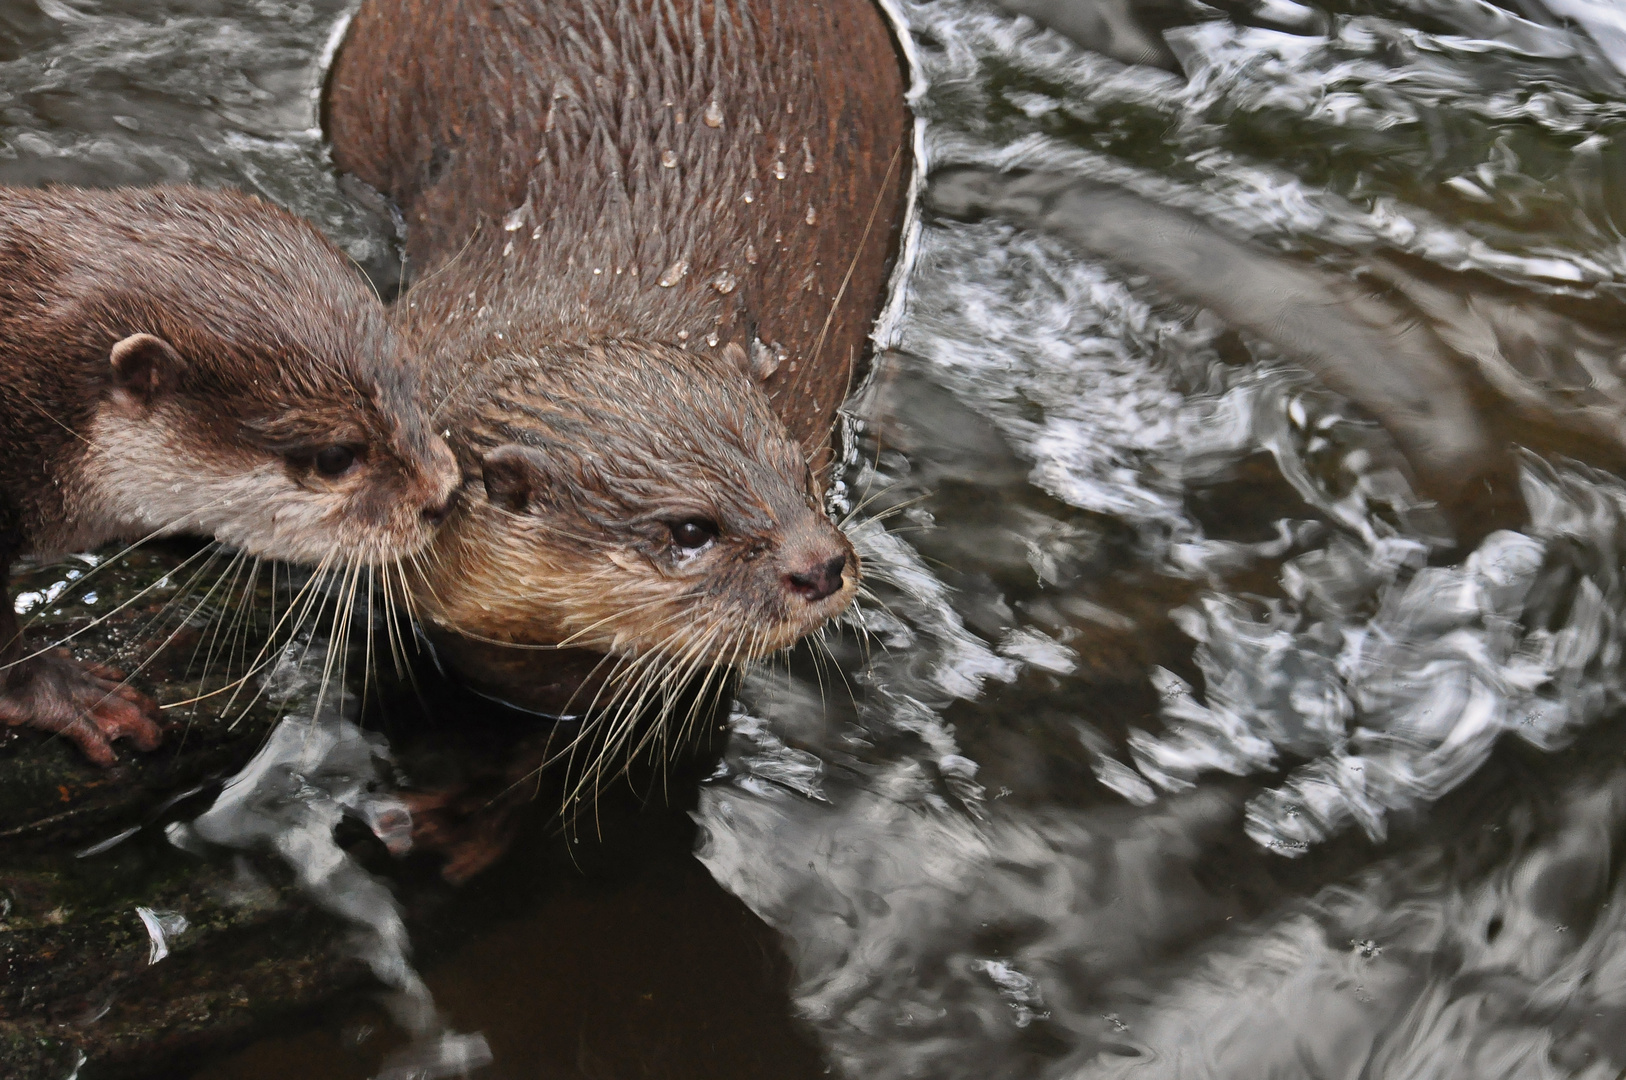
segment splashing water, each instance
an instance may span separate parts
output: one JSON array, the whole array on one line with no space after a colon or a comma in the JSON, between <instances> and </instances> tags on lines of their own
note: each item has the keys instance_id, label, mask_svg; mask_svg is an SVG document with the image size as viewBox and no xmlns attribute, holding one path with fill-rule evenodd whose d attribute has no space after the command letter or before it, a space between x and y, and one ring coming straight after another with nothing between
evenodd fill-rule
<instances>
[{"instance_id":1,"label":"splashing water","mask_svg":"<svg viewBox=\"0 0 1626 1080\"><path fill-rule=\"evenodd\" d=\"M217 847L245 853L273 852L294 873L302 891L320 907L354 927L352 947L382 984L394 991L386 1000L392 1015L413 1041L387 1058L378 1080L462 1076L492 1060L484 1038L447 1031L426 985L410 963L410 943L400 907L389 884L367 872L335 841L334 830L346 816L361 821L397 855L410 845L410 815L400 800L385 792L379 767L386 750L382 738L364 733L354 722L355 697L341 695L340 700L294 710L275 727L254 759L226 783L211 807L189 822L170 825L169 839L181 848ZM289 646L281 664L265 677L280 699L308 698L324 680L326 649Z\"/></svg>"}]
</instances>

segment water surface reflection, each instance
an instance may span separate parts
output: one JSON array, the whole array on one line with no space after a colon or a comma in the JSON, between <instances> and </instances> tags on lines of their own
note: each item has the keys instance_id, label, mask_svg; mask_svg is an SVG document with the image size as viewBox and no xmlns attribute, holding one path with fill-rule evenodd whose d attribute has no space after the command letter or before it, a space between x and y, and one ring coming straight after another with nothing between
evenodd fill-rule
<instances>
[{"instance_id":1,"label":"water surface reflection","mask_svg":"<svg viewBox=\"0 0 1626 1080\"><path fill-rule=\"evenodd\" d=\"M1617 465L1622 427L1620 80L1608 33L1574 12L1465 3L1321 5L1292 26L1202 18L1163 32L1179 72L1120 65L984 6L938 1L906 5L931 85L924 105L933 164L1033 169L1091 184L1081 218L1047 217L1013 201L977 223L929 222L899 355L865 401L848 486L897 513L864 537L887 607L862 614L876 652L844 644L856 695L814 687L818 671L758 676L743 687L728 781L703 792L704 862L791 942L797 1006L850 1076L1616 1075L1623 1065L1612 845L1620 835L1618 758L1621 482L1570 457ZM1371 385L1375 370L1412 350L1469 392L1498 459L1485 493L1457 503ZM1266 267L1328 333L1293 338L1249 296ZM1375 324L1363 304L1418 343L1328 357L1341 320Z\"/></svg>"},{"instance_id":2,"label":"water surface reflection","mask_svg":"<svg viewBox=\"0 0 1626 1080\"><path fill-rule=\"evenodd\" d=\"M1615 846L1626 827L1620 734L1626 435L1625 51L1617 9L1602 0L1343 0L1138 6L1100 0L1097 19L1057 19L1061 3L904 0L923 71L930 164L1044 172L1120 215L1110 236L996 206L973 221L928 218L897 344L853 406L841 489L876 598L820 644L745 674L715 776L608 802L596 830L559 836L541 803L505 825L509 856L454 890L428 861L364 858L367 880L400 898L416 964L446 1031L483 1033L495 1076L812 1076L830 1065L850 1077L1617 1076L1626 1065L1626 970ZM1 179L109 183L190 179L255 189L319 221L388 288L395 241L387 211L331 174L312 111L322 50L347 4L41 2L0 16ZM373 1076L406 1037L378 1007L349 999L207 1067L205 1076ZM1427 424L1408 427L1374 387L1427 366L1455 394L1483 473L1429 463ZM436 701L441 730L514 732L527 723L457 695ZM1281 319L1258 309L1260 280L1319 299ZM405 753L414 736L385 720L389 744ZM1085 49L1015 11L1085 38ZM400 778L380 767L369 799Z\"/></svg>"}]
</instances>

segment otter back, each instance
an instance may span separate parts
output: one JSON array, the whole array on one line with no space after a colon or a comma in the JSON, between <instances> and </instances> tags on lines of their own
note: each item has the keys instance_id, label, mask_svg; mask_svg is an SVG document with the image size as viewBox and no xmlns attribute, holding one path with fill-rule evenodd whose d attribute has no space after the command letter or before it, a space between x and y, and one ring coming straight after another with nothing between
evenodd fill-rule
<instances>
[{"instance_id":1,"label":"otter back","mask_svg":"<svg viewBox=\"0 0 1626 1080\"><path fill-rule=\"evenodd\" d=\"M406 217L416 322L463 341L443 348L446 388L467 377L455 370L486 352L493 334L554 342L644 339L695 350L743 349L787 428L807 445L823 440L862 360L899 227L910 165L903 75L890 31L871 0L773 3L762 0L589 0L568 4L474 0L375 0L362 5L331 75L328 119L338 164L397 199Z\"/></svg>"}]
</instances>

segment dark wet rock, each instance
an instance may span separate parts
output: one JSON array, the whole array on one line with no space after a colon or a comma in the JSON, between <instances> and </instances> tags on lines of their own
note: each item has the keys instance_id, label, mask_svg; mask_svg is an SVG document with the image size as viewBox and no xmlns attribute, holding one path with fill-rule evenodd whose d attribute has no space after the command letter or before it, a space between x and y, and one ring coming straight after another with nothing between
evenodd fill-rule
<instances>
[{"instance_id":1,"label":"dark wet rock","mask_svg":"<svg viewBox=\"0 0 1626 1080\"><path fill-rule=\"evenodd\" d=\"M79 1059L95 1063L97 1076L146 1075L162 1061L248 1032L274 1014L309 1003L365 975L360 963L347 959L340 929L315 915L293 892L227 869L171 853L151 851L152 867L125 873L92 860L75 869L0 869L0 888L11 897L11 910L0 926L0 1041L11 1078L60 1080ZM184 914L186 930L167 939L169 954L155 961L155 945L139 910L163 916Z\"/></svg>"},{"instance_id":2,"label":"dark wet rock","mask_svg":"<svg viewBox=\"0 0 1626 1080\"><path fill-rule=\"evenodd\" d=\"M163 836L163 824L201 806L253 755L282 705L278 703L221 694L198 705L170 708L164 745L145 755L120 746L120 764L107 770L88 763L71 744L29 732L0 730L0 1059L16 1080L62 1080L82 1058L95 1063L98 1076L137 1075L157 1061L247 1032L269 1014L309 1003L365 974L343 946L341 927L315 914L290 881L263 878L247 861L207 859L175 849ZM172 706L231 681L258 648L244 652L234 666L218 659L224 637L211 626L236 614L226 605L203 611L209 583L235 566L194 546L159 544L92 573L89 561L77 558L18 574L15 593L38 617L31 634L52 641L79 631L73 645L82 654L124 665ZM237 619L239 650L247 649L254 618ZM159 958L154 936L167 924L166 955ZM200 579L183 571L204 563Z\"/></svg>"}]
</instances>

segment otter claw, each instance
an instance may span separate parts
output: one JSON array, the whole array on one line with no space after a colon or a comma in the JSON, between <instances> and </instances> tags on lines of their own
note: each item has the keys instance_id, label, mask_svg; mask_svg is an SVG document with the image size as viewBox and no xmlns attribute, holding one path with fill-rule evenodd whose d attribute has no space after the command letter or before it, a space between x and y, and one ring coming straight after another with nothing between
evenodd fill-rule
<instances>
[{"instance_id":1,"label":"otter claw","mask_svg":"<svg viewBox=\"0 0 1626 1080\"><path fill-rule=\"evenodd\" d=\"M9 686L0 691L0 722L58 734L74 743L91 762L106 767L117 762L111 742L126 738L140 750L153 751L162 741L158 703L123 682L124 673L106 665L76 662L64 648L29 660L10 673Z\"/></svg>"}]
</instances>

